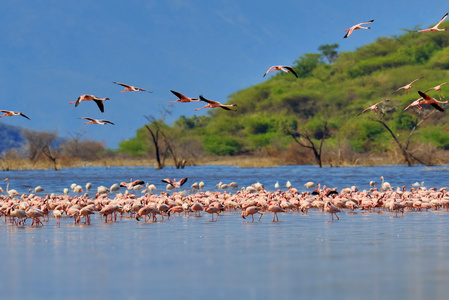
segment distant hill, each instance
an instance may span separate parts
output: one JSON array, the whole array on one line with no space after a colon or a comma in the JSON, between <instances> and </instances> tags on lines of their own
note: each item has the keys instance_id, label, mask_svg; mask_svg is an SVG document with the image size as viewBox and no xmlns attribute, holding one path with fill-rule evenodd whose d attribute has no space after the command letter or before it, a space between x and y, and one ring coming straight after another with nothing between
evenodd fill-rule
<instances>
[{"instance_id":1,"label":"distant hill","mask_svg":"<svg viewBox=\"0 0 449 300\"><path fill-rule=\"evenodd\" d=\"M351 52L341 52L331 60L323 53L308 53L301 56L291 64L299 78L290 73L278 72L262 83L247 88L230 95L227 104L235 103L237 111L233 112L221 109L211 109L209 116L182 117L174 123L173 128L183 132L179 135L178 140L200 140L204 151L217 155L272 153L281 153L291 147L292 139L283 133L282 128L288 127L298 131L308 131L316 141L323 137L322 127L325 122L329 130L325 148L336 153L345 147L356 153L383 152L394 150L395 146L389 133L378 121L380 117L401 139L405 139L420 117L422 112L433 108L424 104L422 111L414 107L403 113L405 107L420 97L418 90L424 91L441 83L449 81L449 32L433 32L427 33L409 32L399 36L380 37L374 42L363 46ZM414 134L412 143L432 145L437 149L449 149L449 120L447 112L437 112L424 122L419 130ZM141 134L136 134L136 138L120 143L120 149L140 149L148 144L147 137ZM358 115L363 109L383 100L376 115L371 111ZM412 87L409 94L405 95L404 90L393 93L399 88L422 76ZM442 93L449 99L449 84L442 86ZM432 90L427 93L436 99L440 99L436 91ZM449 22L444 22L441 28L448 27ZM146 130L141 128L138 133Z\"/></svg>"},{"instance_id":2,"label":"distant hill","mask_svg":"<svg viewBox=\"0 0 449 300\"><path fill-rule=\"evenodd\" d=\"M26 146L26 141L22 134L23 128L18 126L10 125L0 122L0 154L1 154L10 149L15 148L21 148ZM68 140L65 138L57 137L52 144L52 146L57 147Z\"/></svg>"}]
</instances>

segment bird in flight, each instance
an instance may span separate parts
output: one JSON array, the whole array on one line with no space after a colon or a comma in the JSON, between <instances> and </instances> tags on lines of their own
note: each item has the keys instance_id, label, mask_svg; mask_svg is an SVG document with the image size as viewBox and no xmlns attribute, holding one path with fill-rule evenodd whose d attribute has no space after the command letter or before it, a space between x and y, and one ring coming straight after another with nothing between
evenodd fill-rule
<instances>
[{"instance_id":1,"label":"bird in flight","mask_svg":"<svg viewBox=\"0 0 449 300\"><path fill-rule=\"evenodd\" d=\"M224 109L227 110L233 110L229 107L233 107L238 105L234 104L225 105L219 102L215 101L209 100L200 95L200 100L209 103L203 107L195 109L195 111L205 108L215 108L219 107ZM233 111L235 111L234 109Z\"/></svg>"},{"instance_id":2,"label":"bird in flight","mask_svg":"<svg viewBox=\"0 0 449 300\"><path fill-rule=\"evenodd\" d=\"M118 85L120 85L124 87L126 88L121 92L121 93L129 91L143 91L151 93L153 92L140 88L125 84L116 82L112 82Z\"/></svg>"},{"instance_id":3,"label":"bird in flight","mask_svg":"<svg viewBox=\"0 0 449 300\"><path fill-rule=\"evenodd\" d=\"M384 100L379 102L376 103L376 104L369 106L371 107L366 108L361 112L356 116L358 116L369 110L372 110L374 113L374 115L377 115L376 111L377 112L378 110L377 105L378 105L383 102L384 102Z\"/></svg>"},{"instance_id":4,"label":"bird in flight","mask_svg":"<svg viewBox=\"0 0 449 300\"><path fill-rule=\"evenodd\" d=\"M101 112L104 112L104 106L103 101L110 100L109 98L99 98L93 95L82 95L75 101L74 101L68 103L71 104L75 103L75 107L76 107L83 101L92 101L92 100L96 103L99 108Z\"/></svg>"},{"instance_id":5,"label":"bird in flight","mask_svg":"<svg viewBox=\"0 0 449 300\"><path fill-rule=\"evenodd\" d=\"M189 178L182 178L181 180L177 181L169 179L163 179L160 181L168 183L169 184L174 188L178 188L184 184L187 180Z\"/></svg>"},{"instance_id":6,"label":"bird in flight","mask_svg":"<svg viewBox=\"0 0 449 300\"><path fill-rule=\"evenodd\" d=\"M421 105L420 107L421 101L424 99L421 97L417 99L411 103L411 104L404 108L402 112L405 112L408 108L416 106L417 107L420 109L422 109Z\"/></svg>"},{"instance_id":7,"label":"bird in flight","mask_svg":"<svg viewBox=\"0 0 449 300\"><path fill-rule=\"evenodd\" d=\"M202 100L195 98L191 98L187 97L180 93L172 90L170 90L173 94L179 98L175 101L169 101L169 103L181 102L183 103L194 102L198 102Z\"/></svg>"},{"instance_id":8,"label":"bird in flight","mask_svg":"<svg viewBox=\"0 0 449 300\"><path fill-rule=\"evenodd\" d=\"M277 66L273 66L268 69L263 76L264 77L270 72L278 71L282 71L287 73L291 72L293 74L298 78L298 76L297 74L292 67L288 66L283 66L279 65Z\"/></svg>"},{"instance_id":9,"label":"bird in flight","mask_svg":"<svg viewBox=\"0 0 449 300\"><path fill-rule=\"evenodd\" d=\"M10 116L15 116L19 115L24 117L30 120L30 118L21 112L17 112L5 110L0 110L1 113L5 113L4 114L0 116L1 117L7 116L12 117Z\"/></svg>"},{"instance_id":10,"label":"bird in flight","mask_svg":"<svg viewBox=\"0 0 449 300\"><path fill-rule=\"evenodd\" d=\"M445 104L449 103L449 101L439 101L435 99L420 91L418 91L418 92L423 99L422 101L421 99L420 105L425 104L427 104L432 106L438 110L442 112L444 112L444 108L440 105L440 103Z\"/></svg>"},{"instance_id":11,"label":"bird in flight","mask_svg":"<svg viewBox=\"0 0 449 300\"><path fill-rule=\"evenodd\" d=\"M85 119L90 121L88 122L83 123L86 124L91 124L89 123L93 124L104 125L109 124L116 125L112 122L107 120L102 119L100 120L87 117L82 117L78 119Z\"/></svg>"},{"instance_id":12,"label":"bird in flight","mask_svg":"<svg viewBox=\"0 0 449 300\"><path fill-rule=\"evenodd\" d=\"M367 22L364 22L357 24L353 26L348 29L347 29L343 31L347 32L344 38L346 38L350 36L354 30L361 29L372 29L369 27L364 27L360 25L368 24L374 22L374 19Z\"/></svg>"},{"instance_id":13,"label":"bird in flight","mask_svg":"<svg viewBox=\"0 0 449 300\"><path fill-rule=\"evenodd\" d=\"M406 95L408 90L409 95L410 94L410 90L412 86L412 84L418 80L422 79L423 77L416 79L411 82L408 84L398 88L397 90L392 93L393 94L399 91L399 90L403 89L405 90L405 94L403 95Z\"/></svg>"},{"instance_id":14,"label":"bird in flight","mask_svg":"<svg viewBox=\"0 0 449 300\"><path fill-rule=\"evenodd\" d=\"M446 31L447 29L448 28L443 28L441 29L437 27L447 18L447 17L449 13L448 11L442 18L439 22L432 27L426 29L420 30L417 31L420 32L429 32Z\"/></svg>"},{"instance_id":15,"label":"bird in flight","mask_svg":"<svg viewBox=\"0 0 449 300\"><path fill-rule=\"evenodd\" d=\"M438 85L433 87L426 90L425 92L427 92L433 89L433 90L437 91L438 96L439 94L440 100L446 97L442 94L441 90L441 86L446 84L449 83L449 82L445 82L443 83L442 83Z\"/></svg>"}]
</instances>

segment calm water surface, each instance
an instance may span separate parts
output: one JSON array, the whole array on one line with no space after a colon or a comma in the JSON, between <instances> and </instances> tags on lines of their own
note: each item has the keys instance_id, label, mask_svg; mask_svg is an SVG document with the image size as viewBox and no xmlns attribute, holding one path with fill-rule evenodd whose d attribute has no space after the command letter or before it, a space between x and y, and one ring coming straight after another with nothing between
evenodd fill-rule
<instances>
[{"instance_id":1,"label":"calm water surface","mask_svg":"<svg viewBox=\"0 0 449 300\"><path fill-rule=\"evenodd\" d=\"M146 224L129 218L113 224L104 224L103 219L93 219L93 224L74 226L72 219L63 219L59 228L52 219L42 227L15 227L0 221L2 268L0 286L3 299L292 299L447 299L449 295L449 265L448 212L433 212L407 213L401 218L389 213L355 214L340 214L340 221L330 222L330 215L312 211L307 215L292 213L280 214L280 223L272 223L272 214L266 213L259 222L247 223L237 213L227 213L220 216L217 222L210 222L210 216L194 217L175 216L169 220ZM107 186L133 178L156 184L160 191L166 187L159 179L189 177L187 184L203 180L208 190L215 190L216 183L236 181L242 187L258 181L271 191L277 180L283 187L288 179L298 190L305 190L304 182L312 181L339 188L355 185L361 189L368 189L370 180L378 181L381 175L395 187L424 181L427 187L433 186L440 187L449 186L449 169L445 167L434 168L397 166L365 168L320 168L307 166L293 166L270 168L207 167L188 167L182 170L169 169L159 170L144 167L132 168L85 168L56 171L3 172L4 177L9 177L12 187L22 193L40 184L49 192L60 193L73 182L83 185L87 182Z\"/></svg>"}]
</instances>

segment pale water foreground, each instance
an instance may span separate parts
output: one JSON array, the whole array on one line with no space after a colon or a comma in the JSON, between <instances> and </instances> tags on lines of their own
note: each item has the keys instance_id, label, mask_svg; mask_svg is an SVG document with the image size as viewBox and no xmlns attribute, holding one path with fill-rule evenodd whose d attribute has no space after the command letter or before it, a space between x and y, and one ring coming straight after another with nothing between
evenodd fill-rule
<instances>
[{"instance_id":1,"label":"pale water foreground","mask_svg":"<svg viewBox=\"0 0 449 300\"><path fill-rule=\"evenodd\" d=\"M226 213L220 216L217 222L210 222L210 216L194 217L175 216L161 222L144 224L133 219L125 219L116 223L104 224L102 219L93 219L93 225L73 225L73 219L64 219L58 229L53 218L42 227L16 227L0 221L2 270L0 277L0 288L5 299L293 299L447 299L449 295L449 263L446 257L449 252L449 212L412 212L396 218L392 213L376 213L340 214L340 221L330 222L330 216L319 212L309 211L309 216L298 213L280 214L280 222L272 224L272 214L266 213L259 222L248 223L237 213ZM182 170L142 168L90 168L55 171L5 172L4 176L10 179L11 187L23 192L40 184L49 192L62 193L62 189L73 182L83 185L89 181L96 187L101 184L106 186L133 178L155 183L160 191L166 187L159 179L189 177L188 186L196 181L204 181L206 190L215 190L216 183L236 181L242 187L258 181L271 191L276 181L283 187L287 179L302 192L305 182L312 181L339 188L355 185L360 189L369 189L369 180L377 180L382 176L395 187L424 181L427 187L449 187L449 170L444 167L428 169L423 167L325 168L294 166L263 169L207 166L203 167L190 167Z\"/></svg>"}]
</instances>

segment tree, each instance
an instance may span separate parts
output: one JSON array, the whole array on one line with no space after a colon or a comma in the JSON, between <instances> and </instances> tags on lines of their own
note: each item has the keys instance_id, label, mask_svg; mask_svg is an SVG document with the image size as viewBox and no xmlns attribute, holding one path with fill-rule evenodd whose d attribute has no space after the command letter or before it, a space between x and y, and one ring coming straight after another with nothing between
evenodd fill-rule
<instances>
[{"instance_id":1,"label":"tree","mask_svg":"<svg viewBox=\"0 0 449 300\"><path fill-rule=\"evenodd\" d=\"M316 161L320 168L322 167L322 149L324 142L328 135L327 121L323 121L322 136L318 147L312 139L312 134L307 130L305 130L301 133L296 130L290 126L283 126L283 132L288 135L292 137L295 142L302 147L312 150Z\"/></svg>"},{"instance_id":2,"label":"tree","mask_svg":"<svg viewBox=\"0 0 449 300\"><path fill-rule=\"evenodd\" d=\"M23 135L28 145L28 155L30 160L33 164L43 155L47 157L53 164L54 169L58 170L57 164L57 160L59 156L59 151L51 145L57 136L55 132L51 133L47 132L41 132L33 131L26 129L23 131Z\"/></svg>"},{"instance_id":3,"label":"tree","mask_svg":"<svg viewBox=\"0 0 449 300\"><path fill-rule=\"evenodd\" d=\"M316 68L321 65L324 64L321 59L322 58L322 54L316 53L306 53L303 55L301 55L299 59L294 61L296 63L293 67L298 75L298 77L302 77L303 78L309 76L312 72Z\"/></svg>"},{"instance_id":4,"label":"tree","mask_svg":"<svg viewBox=\"0 0 449 300\"><path fill-rule=\"evenodd\" d=\"M336 50L339 46L338 44L325 44L318 47L318 50L322 52L322 53L326 58L328 60L329 64L331 64L338 58L338 54Z\"/></svg>"}]
</instances>

